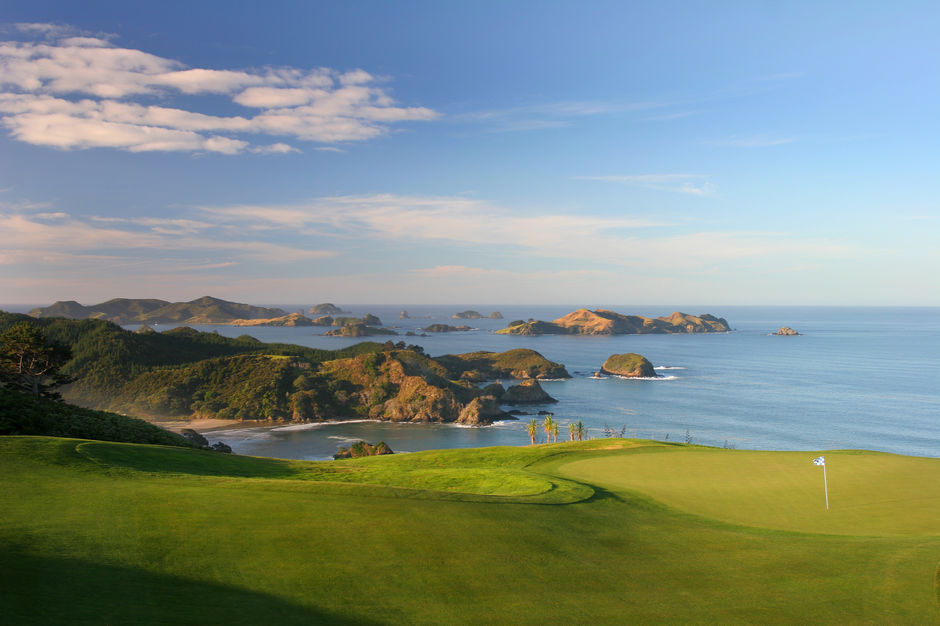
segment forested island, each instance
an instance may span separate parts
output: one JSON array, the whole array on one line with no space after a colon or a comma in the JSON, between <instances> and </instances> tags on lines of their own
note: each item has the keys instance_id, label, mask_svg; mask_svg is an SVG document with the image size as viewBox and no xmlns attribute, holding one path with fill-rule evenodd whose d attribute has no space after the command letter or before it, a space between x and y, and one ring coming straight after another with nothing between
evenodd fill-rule
<instances>
[{"instance_id":1,"label":"forested island","mask_svg":"<svg viewBox=\"0 0 940 626\"><path fill-rule=\"evenodd\" d=\"M536 320L515 320L506 328L496 331L499 334L521 335L529 336L549 334L600 335L689 333L727 332L731 330L726 320L709 314L697 316L676 312L668 316L653 318L635 315L626 315L603 309L593 311L586 309L579 309L552 322Z\"/></svg>"},{"instance_id":2,"label":"forested island","mask_svg":"<svg viewBox=\"0 0 940 626\"><path fill-rule=\"evenodd\" d=\"M365 342L339 350L323 350L288 344L263 343L245 334L234 339L182 326L160 333L147 326L134 333L110 322L95 319L33 318L18 314L0 313L0 332L23 320L39 328L49 341L65 347L72 354L60 369L72 382L61 387L63 398L79 406L155 418L211 418L305 422L355 418L423 422L454 422L476 425L510 417L500 407L504 394L509 394L506 403L518 397L540 397L534 390L514 391L496 383L480 388L479 383L498 378L509 379L567 378L564 366L551 362L532 350L521 349L500 353L480 352L431 358L417 345Z\"/></svg>"}]
</instances>

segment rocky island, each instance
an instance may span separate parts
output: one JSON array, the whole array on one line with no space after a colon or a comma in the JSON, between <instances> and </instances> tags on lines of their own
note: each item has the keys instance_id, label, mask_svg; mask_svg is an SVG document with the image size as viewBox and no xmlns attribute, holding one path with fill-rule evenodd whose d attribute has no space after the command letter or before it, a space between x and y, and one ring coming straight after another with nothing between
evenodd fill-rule
<instances>
[{"instance_id":1,"label":"rocky island","mask_svg":"<svg viewBox=\"0 0 940 626\"><path fill-rule=\"evenodd\" d=\"M466 331L472 330L472 328L466 325L454 326L446 324L438 323L436 324L432 324L422 330L426 332L439 333Z\"/></svg>"},{"instance_id":2,"label":"rocky island","mask_svg":"<svg viewBox=\"0 0 940 626\"><path fill-rule=\"evenodd\" d=\"M398 335L398 333L392 330L365 324L360 322L353 322L341 325L337 328L323 333L324 336L347 337L361 337Z\"/></svg>"},{"instance_id":3,"label":"rocky island","mask_svg":"<svg viewBox=\"0 0 940 626\"><path fill-rule=\"evenodd\" d=\"M655 378L657 375L653 366L646 358L641 355L634 353L627 353L623 354L616 354L609 357L602 366L600 372L604 374L612 375L630 378Z\"/></svg>"},{"instance_id":4,"label":"rocky island","mask_svg":"<svg viewBox=\"0 0 940 626\"><path fill-rule=\"evenodd\" d=\"M771 335L780 336L797 336L801 334L793 329L789 327L783 326Z\"/></svg>"},{"instance_id":5,"label":"rocky island","mask_svg":"<svg viewBox=\"0 0 940 626\"><path fill-rule=\"evenodd\" d=\"M593 311L586 309L580 309L552 322L536 320L518 320L511 322L507 328L495 332L499 334L528 335L559 334L592 335L653 334L729 332L730 327L725 319L706 314L695 316L677 312L669 316L655 318L633 315L623 315L610 310L600 309Z\"/></svg>"},{"instance_id":6,"label":"rocky island","mask_svg":"<svg viewBox=\"0 0 940 626\"><path fill-rule=\"evenodd\" d=\"M332 303L322 303L317 305L313 306L308 309L308 314L319 316L328 315L332 316L345 314L349 313L338 307Z\"/></svg>"}]
</instances>

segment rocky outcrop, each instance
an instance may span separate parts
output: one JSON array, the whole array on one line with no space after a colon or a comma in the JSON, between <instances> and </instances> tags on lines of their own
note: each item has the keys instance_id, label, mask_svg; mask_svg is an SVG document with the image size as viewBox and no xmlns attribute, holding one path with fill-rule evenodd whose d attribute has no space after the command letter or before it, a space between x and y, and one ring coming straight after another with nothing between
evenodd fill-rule
<instances>
[{"instance_id":1,"label":"rocky outcrop","mask_svg":"<svg viewBox=\"0 0 940 626\"><path fill-rule=\"evenodd\" d=\"M359 441L349 448L343 447L339 448L333 456L334 459L355 458L369 456L392 454L394 453L388 445L382 440L377 444L373 445L363 441Z\"/></svg>"},{"instance_id":2,"label":"rocky outcrop","mask_svg":"<svg viewBox=\"0 0 940 626\"><path fill-rule=\"evenodd\" d=\"M223 442L219 441L211 446L211 449L218 452L232 454L232 448L228 445Z\"/></svg>"},{"instance_id":3,"label":"rocky outcrop","mask_svg":"<svg viewBox=\"0 0 940 626\"><path fill-rule=\"evenodd\" d=\"M399 319L411 319L409 314L407 310L402 310L400 314Z\"/></svg>"},{"instance_id":4,"label":"rocky outcrop","mask_svg":"<svg viewBox=\"0 0 940 626\"><path fill-rule=\"evenodd\" d=\"M696 316L676 312L668 316L655 318L633 315L623 315L610 310L600 309L593 311L586 309L580 309L551 322L532 320L526 321L516 320L507 327L496 332L500 334L529 335L556 334L609 335L726 332L731 329L726 320L707 314Z\"/></svg>"},{"instance_id":5,"label":"rocky outcrop","mask_svg":"<svg viewBox=\"0 0 940 626\"><path fill-rule=\"evenodd\" d=\"M601 373L631 378L652 378L657 376L654 367L646 358L641 355L633 353L627 353L612 355L606 360L601 369Z\"/></svg>"},{"instance_id":6,"label":"rocky outcrop","mask_svg":"<svg viewBox=\"0 0 940 626\"><path fill-rule=\"evenodd\" d=\"M503 319L503 314L502 316L501 312L496 311L491 313L488 317L491 319Z\"/></svg>"},{"instance_id":7,"label":"rocky outcrop","mask_svg":"<svg viewBox=\"0 0 940 626\"><path fill-rule=\"evenodd\" d=\"M783 326L779 330L771 334L778 336L797 336L801 334L793 329L789 327Z\"/></svg>"},{"instance_id":8,"label":"rocky outcrop","mask_svg":"<svg viewBox=\"0 0 940 626\"><path fill-rule=\"evenodd\" d=\"M361 320L364 325L371 326L382 326L382 321L376 316L372 314L366 314Z\"/></svg>"},{"instance_id":9,"label":"rocky outcrop","mask_svg":"<svg viewBox=\"0 0 940 626\"><path fill-rule=\"evenodd\" d=\"M529 379L508 388L502 398L503 404L535 404L554 403L558 401L544 391L536 379Z\"/></svg>"},{"instance_id":10,"label":"rocky outcrop","mask_svg":"<svg viewBox=\"0 0 940 626\"><path fill-rule=\"evenodd\" d=\"M457 422L461 424L472 425L485 425L497 420L516 418L500 409L499 400L493 396L481 396L474 399L464 407L459 416Z\"/></svg>"}]
</instances>

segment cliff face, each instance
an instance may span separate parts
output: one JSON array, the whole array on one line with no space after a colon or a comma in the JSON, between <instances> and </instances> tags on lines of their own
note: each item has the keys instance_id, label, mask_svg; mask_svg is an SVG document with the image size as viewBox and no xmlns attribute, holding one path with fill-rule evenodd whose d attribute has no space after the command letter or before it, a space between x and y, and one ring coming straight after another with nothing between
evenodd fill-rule
<instances>
[{"instance_id":1,"label":"cliff face","mask_svg":"<svg viewBox=\"0 0 940 626\"><path fill-rule=\"evenodd\" d=\"M632 378L636 377L649 378L657 377L653 366L646 358L641 355L633 353L626 353L612 355L606 360L601 369L603 373Z\"/></svg>"},{"instance_id":2,"label":"cliff face","mask_svg":"<svg viewBox=\"0 0 940 626\"><path fill-rule=\"evenodd\" d=\"M600 309L593 311L586 309L579 309L567 315L550 322L539 321L513 322L509 327L496 332L503 334L531 335L550 334L573 334L596 335L691 333L708 332L727 332L731 328L724 319L707 314L695 316L677 312L665 317L653 318L642 316L620 314L610 310Z\"/></svg>"}]
</instances>

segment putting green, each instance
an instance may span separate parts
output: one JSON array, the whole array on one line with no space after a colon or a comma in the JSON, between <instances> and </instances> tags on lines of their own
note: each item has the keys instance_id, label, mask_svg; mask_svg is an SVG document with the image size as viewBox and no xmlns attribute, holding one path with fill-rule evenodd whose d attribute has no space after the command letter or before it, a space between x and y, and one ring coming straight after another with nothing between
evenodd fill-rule
<instances>
[{"instance_id":1,"label":"putting green","mask_svg":"<svg viewBox=\"0 0 940 626\"><path fill-rule=\"evenodd\" d=\"M830 510L826 509L823 468L813 465L814 452L771 452L706 449L646 448L597 458L573 461L558 467L559 474L616 491L627 490L644 494L668 506L694 514L736 524L782 530L843 535L910 536L940 536L940 459L901 456L875 452L845 451L825 452Z\"/></svg>"}]
</instances>

